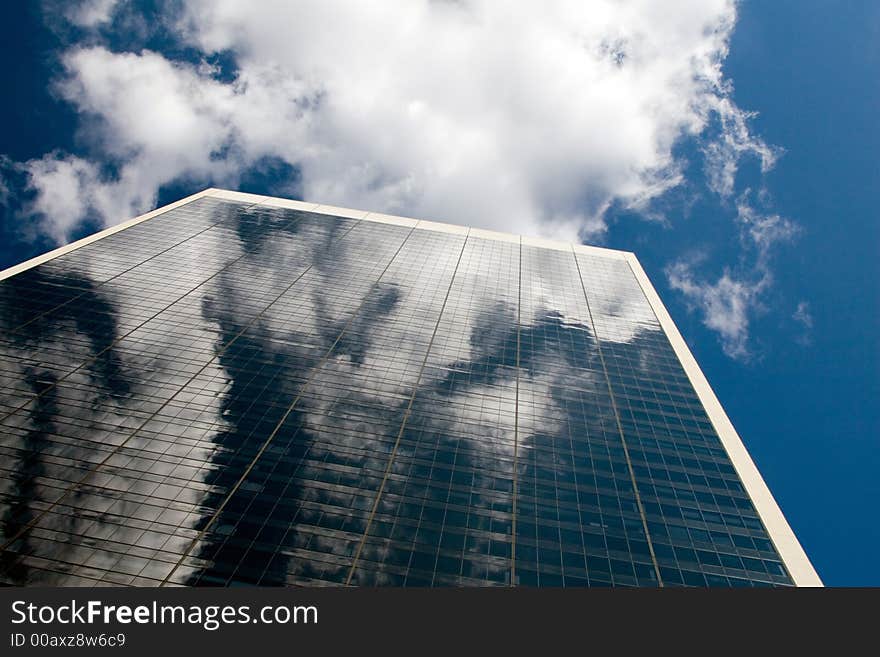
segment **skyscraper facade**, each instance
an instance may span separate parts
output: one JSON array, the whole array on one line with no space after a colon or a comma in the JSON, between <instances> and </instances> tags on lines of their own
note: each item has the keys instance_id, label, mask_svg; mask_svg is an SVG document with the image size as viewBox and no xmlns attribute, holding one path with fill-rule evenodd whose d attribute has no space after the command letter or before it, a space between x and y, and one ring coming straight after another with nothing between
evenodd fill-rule
<instances>
[{"instance_id":1,"label":"skyscraper facade","mask_svg":"<svg viewBox=\"0 0 880 657\"><path fill-rule=\"evenodd\" d=\"M2 340L0 344L0 582L21 585L117 585L664 586L777 586L822 585L635 257L631 253L211 189L6 271L1 276Z\"/></svg>"}]
</instances>

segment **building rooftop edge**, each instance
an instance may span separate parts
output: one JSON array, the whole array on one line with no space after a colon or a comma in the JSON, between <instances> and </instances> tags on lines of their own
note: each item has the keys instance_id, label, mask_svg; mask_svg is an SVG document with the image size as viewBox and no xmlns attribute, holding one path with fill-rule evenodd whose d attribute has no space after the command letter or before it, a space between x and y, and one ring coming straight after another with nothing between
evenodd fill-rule
<instances>
[{"instance_id":1,"label":"building rooftop edge","mask_svg":"<svg viewBox=\"0 0 880 657\"><path fill-rule=\"evenodd\" d=\"M213 187L209 187L196 193L105 229L0 271L0 281L56 258L86 245L203 197L240 202L249 202L255 205L292 209L327 215L350 217L367 221L412 227L424 230L465 234L468 230L467 226L387 214L323 204L241 192ZM558 250L569 250L573 247L577 251L615 259L624 259L628 256L636 257L633 252L596 246L471 227L469 236L492 240L518 242L525 245Z\"/></svg>"}]
</instances>

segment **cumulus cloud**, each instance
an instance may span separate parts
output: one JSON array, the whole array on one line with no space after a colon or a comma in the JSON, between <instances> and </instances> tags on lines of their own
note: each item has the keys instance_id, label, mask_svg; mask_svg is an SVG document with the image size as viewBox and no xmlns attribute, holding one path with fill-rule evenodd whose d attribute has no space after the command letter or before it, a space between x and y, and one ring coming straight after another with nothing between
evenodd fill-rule
<instances>
[{"instance_id":1,"label":"cumulus cloud","mask_svg":"<svg viewBox=\"0 0 880 657\"><path fill-rule=\"evenodd\" d=\"M87 215L90 208L97 200L91 192L96 187L97 175L97 168L94 164L79 157L53 152L41 158L28 161L22 168L34 183L36 197L30 205L31 211L42 219L42 228L51 238L60 243L65 242L73 230Z\"/></svg>"},{"instance_id":2,"label":"cumulus cloud","mask_svg":"<svg viewBox=\"0 0 880 657\"><path fill-rule=\"evenodd\" d=\"M744 159L758 160L762 172L773 166L780 152L751 132L751 114L733 103L731 82L721 72L736 17L735 0L680 0L660 4L646 0L561 1L546 5L481 1L388 3L266 0L258 10L235 0L184 0L167 3L152 27L177 46L163 53L144 49L118 34L136 23L143 32L152 22L134 6L108 0L83 0L59 11L80 32L61 56L62 70L54 90L83 116L80 139L88 155L54 152L21 164L34 201L27 207L50 237L66 242L85 218L110 226L155 206L161 187L184 180L236 189L246 172L266 161L283 162L291 178L274 182L273 193L326 203L569 240L602 241L607 210L615 204L656 220L651 203L684 182L684 166L673 150L683 139L696 138L702 153L707 188L723 202L733 199L743 242L757 252L757 274L748 278L729 272L709 283L688 263L675 263L669 280L720 334L729 354L745 354L748 318L771 279L767 265L770 247L793 236L795 224L772 213L759 211L749 192L735 197L736 175ZM217 65L218 57L229 63L224 71Z\"/></svg>"},{"instance_id":3,"label":"cumulus cloud","mask_svg":"<svg viewBox=\"0 0 880 657\"><path fill-rule=\"evenodd\" d=\"M237 68L232 80L222 80L205 64L176 61L150 51L122 52L98 45L74 46L63 57L65 75L58 88L60 95L90 117L88 137L99 155L121 163L115 175L95 177L64 188L72 196L54 235L67 231L72 211L94 205L79 195L97 193L117 202L96 204L100 219L109 225L151 205L160 186L185 176L235 186L240 171L263 158L278 158L296 167L300 194L311 200L548 236L597 238L605 229L604 212L614 200L638 208L683 180L672 149L680 138L699 134L715 118L723 125L706 165L730 175L744 153L757 153L768 167L773 162L769 149L748 131L748 115L731 102L721 68L736 15L732 0L678 0L673 7L646 1L557 2L551 6L485 2L346 3L342 2L266 2L258 12L245 3L222 0L188 0L179 4L176 34L182 44L204 54L233 53ZM43 197L69 159L53 155L48 167L41 161L30 166L32 187ZM84 26L107 23L115 3L96 1L78 5L73 20Z\"/></svg>"},{"instance_id":4,"label":"cumulus cloud","mask_svg":"<svg viewBox=\"0 0 880 657\"><path fill-rule=\"evenodd\" d=\"M81 1L65 2L62 7L65 18L75 25L82 27L92 28L109 21L115 8L118 3L117 0L79 0Z\"/></svg>"}]
</instances>

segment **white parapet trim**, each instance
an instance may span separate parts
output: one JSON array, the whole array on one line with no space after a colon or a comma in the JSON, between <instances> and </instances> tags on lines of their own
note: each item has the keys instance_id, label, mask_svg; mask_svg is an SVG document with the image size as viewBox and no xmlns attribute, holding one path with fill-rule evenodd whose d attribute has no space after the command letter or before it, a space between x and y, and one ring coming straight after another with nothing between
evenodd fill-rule
<instances>
[{"instance_id":1,"label":"white parapet trim","mask_svg":"<svg viewBox=\"0 0 880 657\"><path fill-rule=\"evenodd\" d=\"M4 280L21 272L80 248L108 236L140 223L202 197L209 196L219 196L218 192L223 191L209 188L172 203L83 238L18 264L0 272L0 280Z\"/></svg>"},{"instance_id":2,"label":"white parapet trim","mask_svg":"<svg viewBox=\"0 0 880 657\"><path fill-rule=\"evenodd\" d=\"M635 255L629 252L626 258L671 345L683 367L759 515L796 586L821 587L822 582L791 528L698 364Z\"/></svg>"},{"instance_id":3,"label":"white parapet trim","mask_svg":"<svg viewBox=\"0 0 880 657\"><path fill-rule=\"evenodd\" d=\"M436 232L440 232L461 235L467 235L469 232L469 228L465 226L430 221L424 220L420 220L416 226L416 230L426 230Z\"/></svg>"},{"instance_id":4,"label":"white parapet trim","mask_svg":"<svg viewBox=\"0 0 880 657\"><path fill-rule=\"evenodd\" d=\"M368 212L363 219L374 222L413 228L419 223L418 219L404 217L374 212Z\"/></svg>"},{"instance_id":5,"label":"white parapet trim","mask_svg":"<svg viewBox=\"0 0 880 657\"><path fill-rule=\"evenodd\" d=\"M631 252L600 247L584 244L574 244L573 246L575 253L583 253L588 255L609 258L627 260L629 256L633 255Z\"/></svg>"},{"instance_id":6,"label":"white parapet trim","mask_svg":"<svg viewBox=\"0 0 880 657\"><path fill-rule=\"evenodd\" d=\"M308 203L300 201L272 197L251 195L238 192L231 192L223 190L223 198L230 200L245 202L252 202L263 206L304 211L315 211L318 206L316 203Z\"/></svg>"},{"instance_id":7,"label":"white parapet trim","mask_svg":"<svg viewBox=\"0 0 880 657\"><path fill-rule=\"evenodd\" d=\"M474 228L471 228L469 235L470 238L475 238L496 241L501 241L519 244L521 240L520 236L515 234L505 233L490 230Z\"/></svg>"},{"instance_id":8,"label":"white parapet trim","mask_svg":"<svg viewBox=\"0 0 880 657\"><path fill-rule=\"evenodd\" d=\"M460 235L468 234L468 227L459 225L411 218L353 209L214 188L209 188L192 195L53 250L0 272L0 281L48 261L195 200L204 197L270 207L306 211L314 213L352 218L368 221ZM604 257L618 259L624 257L626 252L585 245L581 245L543 238L524 236L487 230L471 229L470 235L479 238L511 242L557 250L570 250L573 246L576 251Z\"/></svg>"},{"instance_id":9,"label":"white parapet trim","mask_svg":"<svg viewBox=\"0 0 880 657\"><path fill-rule=\"evenodd\" d=\"M547 238L532 236L522 236L521 242L522 246L527 246L555 250L566 251L570 252L573 244Z\"/></svg>"},{"instance_id":10,"label":"white parapet trim","mask_svg":"<svg viewBox=\"0 0 880 657\"><path fill-rule=\"evenodd\" d=\"M349 218L360 219L364 219L370 212L359 210L355 210L327 205L319 205L310 211L317 213Z\"/></svg>"},{"instance_id":11,"label":"white parapet trim","mask_svg":"<svg viewBox=\"0 0 880 657\"><path fill-rule=\"evenodd\" d=\"M269 197L261 195L213 188L210 188L204 191L205 195L224 200L256 204L262 203L272 199Z\"/></svg>"}]
</instances>

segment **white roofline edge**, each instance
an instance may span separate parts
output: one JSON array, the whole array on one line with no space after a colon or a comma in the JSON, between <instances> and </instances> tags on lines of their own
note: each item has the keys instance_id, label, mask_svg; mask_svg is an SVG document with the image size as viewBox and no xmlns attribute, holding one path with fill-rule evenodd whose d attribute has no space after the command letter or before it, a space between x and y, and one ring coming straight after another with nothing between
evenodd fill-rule
<instances>
[{"instance_id":1,"label":"white roofline edge","mask_svg":"<svg viewBox=\"0 0 880 657\"><path fill-rule=\"evenodd\" d=\"M103 238L203 197L208 197L274 207L306 211L321 214L349 217L363 220L411 227L415 225L418 229L459 234L464 234L469 228L459 225L404 217L373 212L266 196L214 188L209 188L108 228L8 268L0 272L0 281ZM559 250L569 250L573 247L570 243L536 237L522 236L522 244ZM628 252L574 243L575 251L619 259L625 258ZM520 236L497 231L481 230L475 236L483 238L519 242Z\"/></svg>"}]
</instances>

